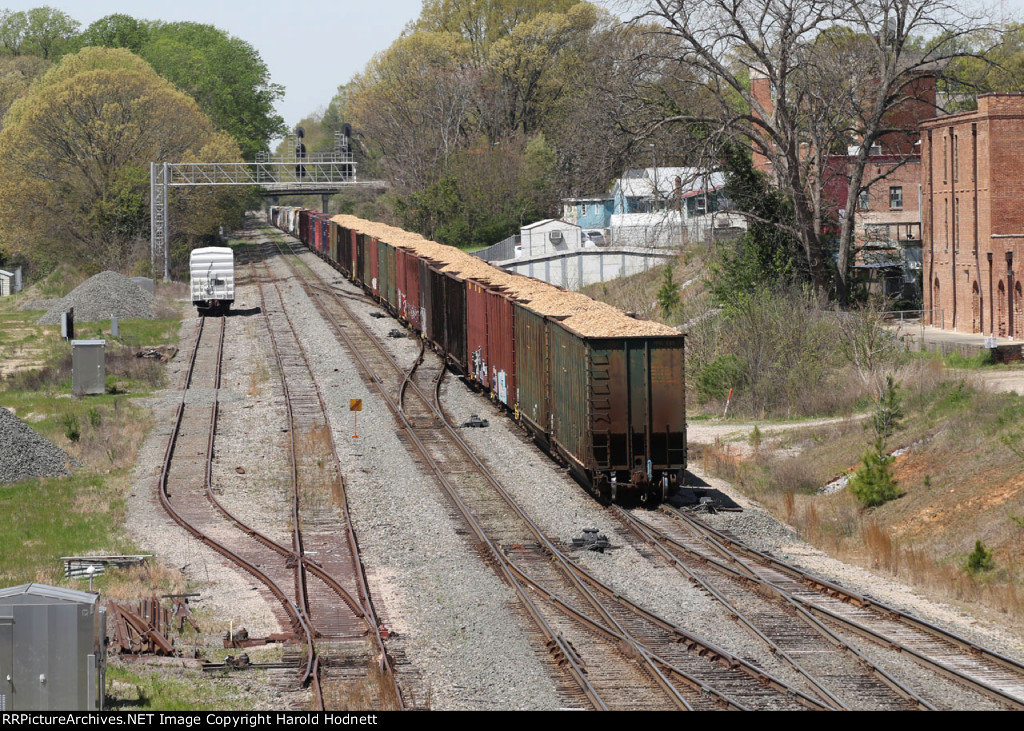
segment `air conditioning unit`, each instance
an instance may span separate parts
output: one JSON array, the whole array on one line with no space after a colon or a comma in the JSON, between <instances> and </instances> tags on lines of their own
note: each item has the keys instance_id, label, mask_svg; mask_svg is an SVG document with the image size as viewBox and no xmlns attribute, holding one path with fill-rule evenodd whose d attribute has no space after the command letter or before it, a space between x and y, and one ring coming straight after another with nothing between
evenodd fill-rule
<instances>
[{"instance_id":1,"label":"air conditioning unit","mask_svg":"<svg viewBox=\"0 0 1024 731\"><path fill-rule=\"evenodd\" d=\"M564 243L564 239L562 231L552 231L548 233L549 241L554 245L558 245Z\"/></svg>"}]
</instances>

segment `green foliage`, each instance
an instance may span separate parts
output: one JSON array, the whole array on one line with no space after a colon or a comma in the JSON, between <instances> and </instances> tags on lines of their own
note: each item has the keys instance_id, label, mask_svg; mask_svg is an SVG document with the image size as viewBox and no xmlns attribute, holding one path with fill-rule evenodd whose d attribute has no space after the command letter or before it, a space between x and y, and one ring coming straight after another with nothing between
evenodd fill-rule
<instances>
[{"instance_id":1,"label":"green foliage","mask_svg":"<svg viewBox=\"0 0 1024 731\"><path fill-rule=\"evenodd\" d=\"M99 46L111 48L124 48L136 54L140 54L150 38L150 24L125 14L111 14L99 19L87 27L77 38L75 44L79 48L91 46Z\"/></svg>"},{"instance_id":2,"label":"green foliage","mask_svg":"<svg viewBox=\"0 0 1024 731\"><path fill-rule=\"evenodd\" d=\"M899 385L895 383L893 378L890 374L887 378L887 385L878 402L875 412L872 417L872 423L877 437L882 440L888 439L897 427L904 414L902 407L902 398L899 393Z\"/></svg>"},{"instance_id":3,"label":"green foliage","mask_svg":"<svg viewBox=\"0 0 1024 731\"><path fill-rule=\"evenodd\" d=\"M79 441L81 434L77 415L71 413L67 413L62 416L61 421L66 438L71 442L75 442Z\"/></svg>"},{"instance_id":4,"label":"green foliage","mask_svg":"<svg viewBox=\"0 0 1024 731\"><path fill-rule=\"evenodd\" d=\"M102 419L99 411L94 407L90 407L88 411L88 419L91 427L97 428L101 425Z\"/></svg>"},{"instance_id":5,"label":"green foliage","mask_svg":"<svg viewBox=\"0 0 1024 731\"><path fill-rule=\"evenodd\" d=\"M227 135L216 131L194 101L159 76L145 61L126 50L90 47L67 57L44 74L9 110L0 137L0 237L8 254L36 262L61 261L79 264L89 273L109 268L131 273L136 260L149 257L144 242L149 238L149 162L156 160L176 159L186 162L239 160L239 149ZM175 195L172 200L176 237L188 240L202 237L240 214L238 191L209 190Z\"/></svg>"},{"instance_id":6,"label":"green foliage","mask_svg":"<svg viewBox=\"0 0 1024 731\"><path fill-rule=\"evenodd\" d=\"M897 486L897 480L892 476L891 466L895 459L885 453L884 442L880 436L862 458L862 466L856 470L850 480L848 488L864 507L874 507L899 497L901 494Z\"/></svg>"},{"instance_id":7,"label":"green foliage","mask_svg":"<svg viewBox=\"0 0 1024 731\"><path fill-rule=\"evenodd\" d=\"M771 188L765 176L754 169L749 152L736 144L729 144L723 151L723 161L726 174L726 193L737 209L752 216L748 230L738 240L721 245L721 260L713 271L711 284L714 297L720 303L732 302L737 296L761 287L784 287L794 283L809 281L805 259L798 240L781 226L791 223L793 219L792 204L778 191Z\"/></svg>"},{"instance_id":8,"label":"green foliage","mask_svg":"<svg viewBox=\"0 0 1024 731\"><path fill-rule=\"evenodd\" d=\"M661 287L658 292L657 299L658 303L662 310L663 315L667 318L677 309L681 301L680 289L679 284L674 281L673 276L673 268L672 264L667 264L663 272L663 281Z\"/></svg>"},{"instance_id":9,"label":"green foliage","mask_svg":"<svg viewBox=\"0 0 1024 731\"><path fill-rule=\"evenodd\" d=\"M468 225L466 221L463 205L456 181L452 178L445 178L420 193L412 193L407 199L396 201L396 212L402 220L403 226L420 232L428 238L455 246L463 246L470 243Z\"/></svg>"},{"instance_id":10,"label":"green foliage","mask_svg":"<svg viewBox=\"0 0 1024 731\"><path fill-rule=\"evenodd\" d=\"M706 401L725 398L731 389L741 386L745 380L746 370L744 364L733 354L723 354L708 364L697 376L697 391L702 401Z\"/></svg>"},{"instance_id":11,"label":"green foliage","mask_svg":"<svg viewBox=\"0 0 1024 731\"><path fill-rule=\"evenodd\" d=\"M968 573L975 574L988 571L994 568L993 549L987 549L981 540L977 540L973 551L968 557L964 567Z\"/></svg>"},{"instance_id":12,"label":"green foliage","mask_svg":"<svg viewBox=\"0 0 1024 731\"><path fill-rule=\"evenodd\" d=\"M284 120L274 112L274 103L284 95L284 87L270 82L270 75L265 63L252 45L210 25L183 22L154 24L141 54L160 74L190 95L218 128L226 131L234 137L247 160L253 160L257 152L269 149L269 140L285 132Z\"/></svg>"},{"instance_id":13,"label":"green foliage","mask_svg":"<svg viewBox=\"0 0 1024 731\"><path fill-rule=\"evenodd\" d=\"M66 13L48 6L41 6L25 11L14 12L4 9L0 10L0 49L14 56L25 54L38 56L44 59L57 60L70 49L80 24Z\"/></svg>"},{"instance_id":14,"label":"green foliage","mask_svg":"<svg viewBox=\"0 0 1024 731\"><path fill-rule=\"evenodd\" d=\"M956 351L951 352L942 356L943 361L947 367L957 369L972 369L981 368L993 365L995 364L993 349L982 349L973 356L966 356Z\"/></svg>"}]
</instances>

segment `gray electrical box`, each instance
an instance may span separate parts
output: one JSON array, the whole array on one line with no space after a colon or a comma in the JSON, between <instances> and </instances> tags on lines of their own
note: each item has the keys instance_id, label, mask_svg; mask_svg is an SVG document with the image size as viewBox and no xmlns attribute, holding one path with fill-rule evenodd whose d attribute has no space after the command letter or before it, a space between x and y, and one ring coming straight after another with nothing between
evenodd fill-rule
<instances>
[{"instance_id":1,"label":"gray electrical box","mask_svg":"<svg viewBox=\"0 0 1024 731\"><path fill-rule=\"evenodd\" d=\"M74 340L72 344L72 392L75 396L104 394L105 390L105 340Z\"/></svg>"},{"instance_id":2,"label":"gray electrical box","mask_svg":"<svg viewBox=\"0 0 1024 731\"><path fill-rule=\"evenodd\" d=\"M28 584L0 590L0 709L7 711L103 711L106 660L105 635L105 610L100 608L98 595L74 590L37 584Z\"/></svg>"}]
</instances>

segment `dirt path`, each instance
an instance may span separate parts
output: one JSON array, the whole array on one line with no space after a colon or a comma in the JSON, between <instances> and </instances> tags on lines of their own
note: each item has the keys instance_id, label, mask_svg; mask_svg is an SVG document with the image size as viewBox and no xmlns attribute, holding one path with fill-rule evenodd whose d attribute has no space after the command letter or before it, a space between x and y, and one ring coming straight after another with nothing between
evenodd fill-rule
<instances>
[{"instance_id":1,"label":"dirt path","mask_svg":"<svg viewBox=\"0 0 1024 731\"><path fill-rule=\"evenodd\" d=\"M849 417L828 418L782 423L741 422L721 419L687 421L687 436L689 443L712 444L719 441L737 446L736 442L747 443L748 448L753 429L757 428L763 436L768 436L789 430L857 421L867 418L866 413Z\"/></svg>"}]
</instances>

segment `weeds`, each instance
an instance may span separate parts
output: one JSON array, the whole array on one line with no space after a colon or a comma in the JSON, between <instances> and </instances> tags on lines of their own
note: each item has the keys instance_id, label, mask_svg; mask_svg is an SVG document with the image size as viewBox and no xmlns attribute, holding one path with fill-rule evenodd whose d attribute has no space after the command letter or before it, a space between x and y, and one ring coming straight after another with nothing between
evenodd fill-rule
<instances>
[{"instance_id":1,"label":"weeds","mask_svg":"<svg viewBox=\"0 0 1024 731\"><path fill-rule=\"evenodd\" d=\"M61 418L61 423L63 427L65 436L70 442L75 443L79 441L81 434L78 419L76 415L69 413L65 413Z\"/></svg>"}]
</instances>

